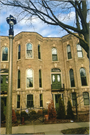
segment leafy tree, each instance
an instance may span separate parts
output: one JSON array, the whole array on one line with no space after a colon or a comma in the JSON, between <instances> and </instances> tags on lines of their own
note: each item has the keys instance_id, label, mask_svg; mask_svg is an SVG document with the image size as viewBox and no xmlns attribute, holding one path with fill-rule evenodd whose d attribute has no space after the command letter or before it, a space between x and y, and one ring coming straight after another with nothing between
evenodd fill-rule
<instances>
[{"instance_id":1,"label":"leafy tree","mask_svg":"<svg viewBox=\"0 0 90 135\"><path fill-rule=\"evenodd\" d=\"M57 118L62 119L66 118L65 117L65 108L64 103L61 97L59 99L59 107L55 110L57 110Z\"/></svg>"},{"instance_id":2,"label":"leafy tree","mask_svg":"<svg viewBox=\"0 0 90 135\"><path fill-rule=\"evenodd\" d=\"M90 1L88 0L52 0L22 0L24 1L18 0L0 0L1 8L3 4L4 5L11 6L15 7L15 10L17 10L18 15L23 17L21 18L27 17L28 20L32 20L34 18L32 17L37 17L45 23L50 24L48 25L58 26L63 29L68 33L72 35L73 35L79 39L79 42L80 44L87 53L88 58L89 56L89 22L87 18L89 14L89 7ZM71 19L72 15L72 14L70 13L74 13L74 25L68 24L66 23ZM66 18L65 16L66 14Z\"/></svg>"},{"instance_id":3,"label":"leafy tree","mask_svg":"<svg viewBox=\"0 0 90 135\"><path fill-rule=\"evenodd\" d=\"M72 110L72 106L70 100L68 100L67 109L67 118L72 119L74 118L74 115Z\"/></svg>"},{"instance_id":4,"label":"leafy tree","mask_svg":"<svg viewBox=\"0 0 90 135\"><path fill-rule=\"evenodd\" d=\"M4 107L5 106L3 100L1 100L1 122L5 120Z\"/></svg>"}]
</instances>

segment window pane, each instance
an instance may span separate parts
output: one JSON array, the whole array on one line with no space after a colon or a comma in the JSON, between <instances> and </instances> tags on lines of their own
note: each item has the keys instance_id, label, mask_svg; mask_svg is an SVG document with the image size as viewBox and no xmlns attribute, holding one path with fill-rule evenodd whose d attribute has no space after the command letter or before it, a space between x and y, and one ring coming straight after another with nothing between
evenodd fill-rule
<instances>
[{"instance_id":1,"label":"window pane","mask_svg":"<svg viewBox=\"0 0 90 135\"><path fill-rule=\"evenodd\" d=\"M27 45L27 47L26 54L27 58L32 58L32 46L29 42Z\"/></svg>"},{"instance_id":2,"label":"window pane","mask_svg":"<svg viewBox=\"0 0 90 135\"><path fill-rule=\"evenodd\" d=\"M55 75L52 75L52 81L55 82Z\"/></svg>"},{"instance_id":3,"label":"window pane","mask_svg":"<svg viewBox=\"0 0 90 135\"><path fill-rule=\"evenodd\" d=\"M8 48L7 47L3 47L2 50L2 61L7 61L8 59Z\"/></svg>"},{"instance_id":4,"label":"window pane","mask_svg":"<svg viewBox=\"0 0 90 135\"><path fill-rule=\"evenodd\" d=\"M67 48L67 52L71 52L70 45L68 45Z\"/></svg>"},{"instance_id":5,"label":"window pane","mask_svg":"<svg viewBox=\"0 0 90 135\"><path fill-rule=\"evenodd\" d=\"M57 75L57 81L60 82L60 75Z\"/></svg>"},{"instance_id":6,"label":"window pane","mask_svg":"<svg viewBox=\"0 0 90 135\"><path fill-rule=\"evenodd\" d=\"M30 108L28 107L33 107L33 95L29 94L31 95L27 95L27 107Z\"/></svg>"},{"instance_id":7,"label":"window pane","mask_svg":"<svg viewBox=\"0 0 90 135\"><path fill-rule=\"evenodd\" d=\"M52 60L55 61L57 61L57 55L52 54L54 55L52 55Z\"/></svg>"},{"instance_id":8,"label":"window pane","mask_svg":"<svg viewBox=\"0 0 90 135\"><path fill-rule=\"evenodd\" d=\"M41 59L40 49L40 45L38 45L38 58Z\"/></svg>"},{"instance_id":9,"label":"window pane","mask_svg":"<svg viewBox=\"0 0 90 135\"><path fill-rule=\"evenodd\" d=\"M80 68L80 70L81 82L82 86L86 86L87 85L86 76L86 72L84 68Z\"/></svg>"},{"instance_id":10,"label":"window pane","mask_svg":"<svg viewBox=\"0 0 90 135\"><path fill-rule=\"evenodd\" d=\"M17 95L17 108L20 108L20 95Z\"/></svg>"},{"instance_id":11,"label":"window pane","mask_svg":"<svg viewBox=\"0 0 90 135\"><path fill-rule=\"evenodd\" d=\"M28 69L26 74L27 76L27 83L26 81L27 85L27 88L32 87L33 87L33 73L31 69Z\"/></svg>"},{"instance_id":12,"label":"window pane","mask_svg":"<svg viewBox=\"0 0 90 135\"><path fill-rule=\"evenodd\" d=\"M84 92L83 95L84 101L84 105L89 105L89 93L88 92Z\"/></svg>"},{"instance_id":13,"label":"window pane","mask_svg":"<svg viewBox=\"0 0 90 135\"><path fill-rule=\"evenodd\" d=\"M78 52L78 57L83 57L82 52Z\"/></svg>"},{"instance_id":14,"label":"window pane","mask_svg":"<svg viewBox=\"0 0 90 135\"><path fill-rule=\"evenodd\" d=\"M44 95L40 94L40 107L43 107L43 96Z\"/></svg>"},{"instance_id":15,"label":"window pane","mask_svg":"<svg viewBox=\"0 0 90 135\"><path fill-rule=\"evenodd\" d=\"M82 50L82 48L78 43L77 46L77 50L80 50L78 51Z\"/></svg>"},{"instance_id":16,"label":"window pane","mask_svg":"<svg viewBox=\"0 0 90 135\"><path fill-rule=\"evenodd\" d=\"M21 56L20 52L21 54L21 46L19 44L18 49L18 59L20 59L20 54Z\"/></svg>"},{"instance_id":17,"label":"window pane","mask_svg":"<svg viewBox=\"0 0 90 135\"><path fill-rule=\"evenodd\" d=\"M73 70L74 69L70 69L70 77L71 87L75 87L74 77Z\"/></svg>"},{"instance_id":18,"label":"window pane","mask_svg":"<svg viewBox=\"0 0 90 135\"><path fill-rule=\"evenodd\" d=\"M52 54L57 54L57 49L56 48L52 48Z\"/></svg>"}]
</instances>

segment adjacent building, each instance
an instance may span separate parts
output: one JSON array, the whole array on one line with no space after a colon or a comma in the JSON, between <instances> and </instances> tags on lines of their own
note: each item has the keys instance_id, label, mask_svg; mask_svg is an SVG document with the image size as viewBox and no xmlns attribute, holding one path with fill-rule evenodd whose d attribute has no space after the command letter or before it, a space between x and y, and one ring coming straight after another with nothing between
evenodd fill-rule
<instances>
[{"instance_id":1,"label":"adjacent building","mask_svg":"<svg viewBox=\"0 0 90 135\"><path fill-rule=\"evenodd\" d=\"M89 109L89 60L86 53L80 45L78 39L70 34L63 37L62 38L58 37L43 37L37 33L33 32L21 32L14 37L13 44L13 73L12 71L13 76L12 81L13 79L12 90L12 106L15 110L19 110L22 108L23 110L35 108L47 108L49 102L53 99L55 107L55 108L58 107L58 98L61 96L64 101L65 107L67 108L68 97L70 99L73 107L74 109L77 101L79 111L85 111ZM0 66L1 82L1 99L4 100L6 106L7 93L8 87L8 82L9 60L9 38L6 36L1 36L0 39L1 50L0 52L1 59L0 57L1 68Z\"/></svg>"}]
</instances>

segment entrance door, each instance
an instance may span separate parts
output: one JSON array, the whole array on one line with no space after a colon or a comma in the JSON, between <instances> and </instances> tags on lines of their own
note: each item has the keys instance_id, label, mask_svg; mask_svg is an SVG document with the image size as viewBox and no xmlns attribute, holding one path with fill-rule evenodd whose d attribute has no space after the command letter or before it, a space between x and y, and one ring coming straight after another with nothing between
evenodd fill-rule
<instances>
[{"instance_id":1,"label":"entrance door","mask_svg":"<svg viewBox=\"0 0 90 135\"><path fill-rule=\"evenodd\" d=\"M8 89L8 75L1 75L1 91L7 91Z\"/></svg>"},{"instance_id":2,"label":"entrance door","mask_svg":"<svg viewBox=\"0 0 90 135\"><path fill-rule=\"evenodd\" d=\"M61 75L59 74L52 74L52 89L60 89L61 87Z\"/></svg>"}]
</instances>

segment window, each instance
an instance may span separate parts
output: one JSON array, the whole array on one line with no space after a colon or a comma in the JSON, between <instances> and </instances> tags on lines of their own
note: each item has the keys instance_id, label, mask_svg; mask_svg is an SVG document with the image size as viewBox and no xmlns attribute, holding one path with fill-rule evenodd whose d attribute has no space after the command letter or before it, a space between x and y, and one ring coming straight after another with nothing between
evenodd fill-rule
<instances>
[{"instance_id":1,"label":"window","mask_svg":"<svg viewBox=\"0 0 90 135\"><path fill-rule=\"evenodd\" d=\"M74 69L70 69L69 74L70 72L70 79L71 87L75 87L74 77L73 70Z\"/></svg>"},{"instance_id":2,"label":"window","mask_svg":"<svg viewBox=\"0 0 90 135\"><path fill-rule=\"evenodd\" d=\"M18 70L18 88L20 88L20 70Z\"/></svg>"},{"instance_id":3,"label":"window","mask_svg":"<svg viewBox=\"0 0 90 135\"><path fill-rule=\"evenodd\" d=\"M30 94L28 95L27 96L27 108L34 107L33 102L33 96L34 95Z\"/></svg>"},{"instance_id":4,"label":"window","mask_svg":"<svg viewBox=\"0 0 90 135\"><path fill-rule=\"evenodd\" d=\"M2 47L2 61L8 61L8 48L6 47Z\"/></svg>"},{"instance_id":5,"label":"window","mask_svg":"<svg viewBox=\"0 0 90 135\"><path fill-rule=\"evenodd\" d=\"M33 73L32 69L27 69L26 72L26 78L27 76L26 80L26 84L27 88L33 87Z\"/></svg>"},{"instance_id":6,"label":"window","mask_svg":"<svg viewBox=\"0 0 90 135\"><path fill-rule=\"evenodd\" d=\"M71 53L71 49L70 45L67 45L67 53L68 59L71 59L72 58Z\"/></svg>"},{"instance_id":7,"label":"window","mask_svg":"<svg viewBox=\"0 0 90 135\"><path fill-rule=\"evenodd\" d=\"M20 108L20 95L17 95L17 108Z\"/></svg>"},{"instance_id":8,"label":"window","mask_svg":"<svg viewBox=\"0 0 90 135\"><path fill-rule=\"evenodd\" d=\"M41 74L41 70L39 70L39 87L42 87L42 79Z\"/></svg>"},{"instance_id":9,"label":"window","mask_svg":"<svg viewBox=\"0 0 90 135\"><path fill-rule=\"evenodd\" d=\"M87 86L86 73L85 69L84 68L80 68L80 72L81 82L82 86Z\"/></svg>"},{"instance_id":10,"label":"window","mask_svg":"<svg viewBox=\"0 0 90 135\"><path fill-rule=\"evenodd\" d=\"M18 45L18 59L22 58L21 57L21 45Z\"/></svg>"},{"instance_id":11,"label":"window","mask_svg":"<svg viewBox=\"0 0 90 135\"><path fill-rule=\"evenodd\" d=\"M40 94L40 107L43 107L43 96L44 95Z\"/></svg>"},{"instance_id":12,"label":"window","mask_svg":"<svg viewBox=\"0 0 90 135\"><path fill-rule=\"evenodd\" d=\"M84 105L89 105L89 93L88 92L84 92L83 95L84 101Z\"/></svg>"},{"instance_id":13,"label":"window","mask_svg":"<svg viewBox=\"0 0 90 135\"><path fill-rule=\"evenodd\" d=\"M52 61L57 61L58 60L57 57L57 49L56 48L52 48Z\"/></svg>"},{"instance_id":14,"label":"window","mask_svg":"<svg viewBox=\"0 0 90 135\"><path fill-rule=\"evenodd\" d=\"M2 85L3 83L3 76L0 77L1 83Z\"/></svg>"},{"instance_id":15,"label":"window","mask_svg":"<svg viewBox=\"0 0 90 135\"><path fill-rule=\"evenodd\" d=\"M28 43L26 46L26 58L32 58L32 44Z\"/></svg>"},{"instance_id":16,"label":"window","mask_svg":"<svg viewBox=\"0 0 90 135\"><path fill-rule=\"evenodd\" d=\"M41 59L41 54L40 45L38 45L38 59Z\"/></svg>"},{"instance_id":17,"label":"window","mask_svg":"<svg viewBox=\"0 0 90 135\"><path fill-rule=\"evenodd\" d=\"M78 57L83 57L82 51L82 47L78 44L77 45L77 53Z\"/></svg>"},{"instance_id":18,"label":"window","mask_svg":"<svg viewBox=\"0 0 90 135\"><path fill-rule=\"evenodd\" d=\"M76 106L77 101L76 98L76 93L74 93L76 92L72 93L72 102L73 106Z\"/></svg>"}]
</instances>

